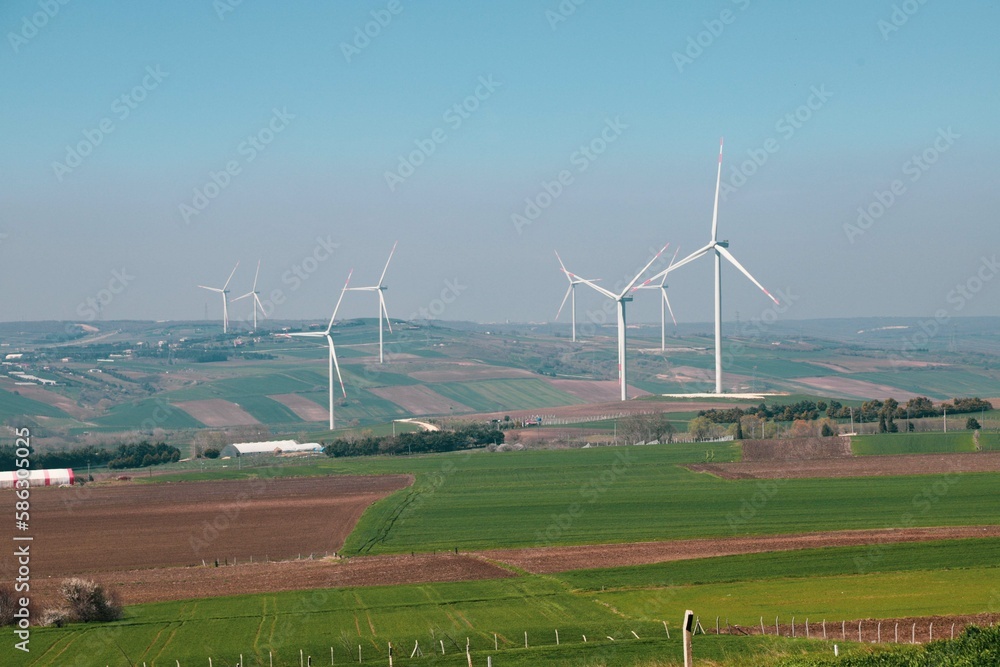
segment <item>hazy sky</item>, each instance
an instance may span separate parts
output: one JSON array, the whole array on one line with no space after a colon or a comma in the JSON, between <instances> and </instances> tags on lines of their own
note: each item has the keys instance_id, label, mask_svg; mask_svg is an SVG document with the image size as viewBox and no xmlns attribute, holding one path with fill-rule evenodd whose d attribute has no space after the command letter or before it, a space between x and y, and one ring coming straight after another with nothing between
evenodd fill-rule
<instances>
[{"instance_id":1,"label":"hazy sky","mask_svg":"<svg viewBox=\"0 0 1000 667\"><path fill-rule=\"evenodd\" d=\"M351 266L355 285L374 284L393 242L400 243L386 280L390 315L490 321L552 320L566 287L552 251L558 250L572 271L613 284L638 270L667 241L684 255L709 241L719 136L726 136L719 237L764 285L791 298L781 317L996 315L1000 147L1000 3L986 0L846 0L841 2L526 0L490 2L188 0L89 3L71 0L10 0L0 3L0 127L0 319L89 319L104 300L102 319L193 319L221 317L220 299L195 285L221 285L238 259L232 296L249 291L258 257L262 259L259 289L280 318L327 318ZM670 276L671 298L679 321L708 321L712 312L711 259L704 258ZM724 268L725 319L759 317L771 303L731 267ZM341 310L346 317L375 316L374 297L352 293ZM631 311L633 321L658 319L655 293L643 293ZM602 306L600 296L579 292L582 312ZM250 311L244 300L232 307L235 318Z\"/></svg>"}]
</instances>

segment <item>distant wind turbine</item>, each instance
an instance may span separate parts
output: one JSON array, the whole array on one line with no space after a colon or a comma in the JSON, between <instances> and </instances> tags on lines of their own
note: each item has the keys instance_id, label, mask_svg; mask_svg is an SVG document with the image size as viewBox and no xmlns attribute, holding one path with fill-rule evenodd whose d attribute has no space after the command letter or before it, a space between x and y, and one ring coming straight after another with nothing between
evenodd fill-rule
<instances>
[{"instance_id":1,"label":"distant wind turbine","mask_svg":"<svg viewBox=\"0 0 1000 667\"><path fill-rule=\"evenodd\" d=\"M377 292L379 301L379 364L383 363L384 359L383 354L383 315L390 334L392 333L391 324L387 311L384 296L384 292L388 289L384 282L388 267L399 241L397 241L392 248L382 273L377 284L373 286L350 288L350 291L370 291Z\"/></svg>"},{"instance_id":2,"label":"distant wind turbine","mask_svg":"<svg viewBox=\"0 0 1000 667\"><path fill-rule=\"evenodd\" d=\"M568 298L571 301L572 342L576 342L576 308L575 289L582 281L571 276L565 267L557 251L556 256L562 270L570 283L554 319L558 320ZM590 282L599 282L599 280L593 280Z\"/></svg>"},{"instance_id":3,"label":"distant wind turbine","mask_svg":"<svg viewBox=\"0 0 1000 667\"><path fill-rule=\"evenodd\" d=\"M627 395L626 322L626 304L634 299L631 295L633 288L640 278L667 248L669 244L661 249L626 286L620 293L615 293L598 285L594 281L582 278L562 268L570 279L586 285L616 302L618 313L618 339L619 379L622 401L627 401Z\"/></svg>"},{"instance_id":4,"label":"distant wind turbine","mask_svg":"<svg viewBox=\"0 0 1000 667\"><path fill-rule=\"evenodd\" d=\"M673 321L674 327L678 325L672 309L667 292L666 277L666 273L664 273L658 285L653 281L647 281L641 285L634 288L634 290L645 289L660 289L662 297L660 301L661 309L661 351L665 351L666 336L665 333L665 322L666 312L668 311ZM670 263L672 265L679 251L679 246L675 251Z\"/></svg>"},{"instance_id":5,"label":"distant wind turbine","mask_svg":"<svg viewBox=\"0 0 1000 667\"><path fill-rule=\"evenodd\" d=\"M228 334L228 295L229 293L228 286L240 262L237 262L229 277L222 288L217 288L200 285L198 287L221 294L223 301L223 332Z\"/></svg>"},{"instance_id":6,"label":"distant wind turbine","mask_svg":"<svg viewBox=\"0 0 1000 667\"><path fill-rule=\"evenodd\" d=\"M234 299L233 302L235 302L245 298L252 297L253 317L253 323L254 331L257 331L257 311L259 306L262 317L266 318L267 316L264 308L259 297L259 293L257 290L257 284L261 260L258 260L258 264L253 283L253 287L251 291Z\"/></svg>"},{"instance_id":7,"label":"distant wind turbine","mask_svg":"<svg viewBox=\"0 0 1000 667\"><path fill-rule=\"evenodd\" d=\"M353 269L352 269L342 290L326 330L321 332L315 331L290 333L281 335L292 337L318 338L324 337L328 345L328 372L329 406L329 429L333 431L335 427L334 406L334 395L333 374L335 368L343 396L346 398L346 391L336 355L334 342L331 333L332 327L344 295L347 290Z\"/></svg>"},{"instance_id":8,"label":"distant wind turbine","mask_svg":"<svg viewBox=\"0 0 1000 667\"><path fill-rule=\"evenodd\" d=\"M722 306L721 277L721 259L724 257L776 304L780 304L778 300L765 289L738 261L728 250L729 242L717 240L719 195L721 178L723 142L720 138L717 179L710 242L701 248L651 278L647 283L654 281L710 252L714 252L715 282L715 394L722 394L722 353L721 330Z\"/></svg>"}]
</instances>

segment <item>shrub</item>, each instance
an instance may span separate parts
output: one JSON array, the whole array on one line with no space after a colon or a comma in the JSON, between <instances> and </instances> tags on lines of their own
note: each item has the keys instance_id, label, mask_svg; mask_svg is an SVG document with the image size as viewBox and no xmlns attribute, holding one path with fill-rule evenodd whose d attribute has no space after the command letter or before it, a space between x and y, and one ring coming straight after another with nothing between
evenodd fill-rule
<instances>
[{"instance_id":1,"label":"shrub","mask_svg":"<svg viewBox=\"0 0 1000 667\"><path fill-rule=\"evenodd\" d=\"M215 459L219 457L221 452L218 448L209 448L205 449L202 453L205 458L211 459Z\"/></svg>"},{"instance_id":2,"label":"shrub","mask_svg":"<svg viewBox=\"0 0 1000 667\"><path fill-rule=\"evenodd\" d=\"M103 587L93 581L77 578L71 578L63 581L60 587L60 592L65 601L67 615L72 620L82 622L100 621L99 622L118 620L123 616L123 608L118 596L115 592L106 592Z\"/></svg>"}]
</instances>

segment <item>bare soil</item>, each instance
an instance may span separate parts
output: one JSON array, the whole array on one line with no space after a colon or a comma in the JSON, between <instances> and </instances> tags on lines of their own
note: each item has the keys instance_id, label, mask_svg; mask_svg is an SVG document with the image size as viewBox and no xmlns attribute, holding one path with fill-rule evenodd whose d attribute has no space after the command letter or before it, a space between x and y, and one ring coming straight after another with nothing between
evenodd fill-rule
<instances>
[{"instance_id":1,"label":"bare soil","mask_svg":"<svg viewBox=\"0 0 1000 667\"><path fill-rule=\"evenodd\" d=\"M819 389L839 395L862 397L879 396L891 396L902 402L921 395L895 387L860 380L834 376L823 376L815 377L797 378L794 382L805 385L812 388Z\"/></svg>"},{"instance_id":2,"label":"bare soil","mask_svg":"<svg viewBox=\"0 0 1000 667\"><path fill-rule=\"evenodd\" d=\"M849 437L826 437L824 438L799 438L755 440L744 440L742 444L743 462L779 461L842 458L852 456Z\"/></svg>"},{"instance_id":3,"label":"bare soil","mask_svg":"<svg viewBox=\"0 0 1000 667\"><path fill-rule=\"evenodd\" d=\"M620 395L619 383L615 380L606 380L602 381L588 380L556 379L545 379L549 384L558 389L566 392L589 403L597 403L615 401ZM648 392L629 385L629 397L649 396Z\"/></svg>"},{"instance_id":4,"label":"bare soil","mask_svg":"<svg viewBox=\"0 0 1000 667\"><path fill-rule=\"evenodd\" d=\"M802 460L770 461L687 465L685 467L695 472L705 472L727 479L775 479L891 476L1000 471L1000 452L872 456Z\"/></svg>"},{"instance_id":5,"label":"bare soil","mask_svg":"<svg viewBox=\"0 0 1000 667\"><path fill-rule=\"evenodd\" d=\"M207 399L203 400L180 402L174 404L208 427L216 427L259 424L258 420L234 403L221 399Z\"/></svg>"},{"instance_id":6,"label":"bare soil","mask_svg":"<svg viewBox=\"0 0 1000 667\"><path fill-rule=\"evenodd\" d=\"M281 394L279 395L269 395L268 397L286 406L300 418L308 422L328 422L329 418L329 410L319 405L313 401L303 396L296 394Z\"/></svg>"},{"instance_id":7,"label":"bare soil","mask_svg":"<svg viewBox=\"0 0 1000 667\"><path fill-rule=\"evenodd\" d=\"M192 565L205 563L294 558L300 553L331 553L337 552L365 509L377 500L412 483L410 475L279 478L154 484L116 483L60 488L36 488L31 492L32 580L91 572ZM15 530L11 520L0 532L10 544ZM8 567L14 559L2 560Z\"/></svg>"}]
</instances>

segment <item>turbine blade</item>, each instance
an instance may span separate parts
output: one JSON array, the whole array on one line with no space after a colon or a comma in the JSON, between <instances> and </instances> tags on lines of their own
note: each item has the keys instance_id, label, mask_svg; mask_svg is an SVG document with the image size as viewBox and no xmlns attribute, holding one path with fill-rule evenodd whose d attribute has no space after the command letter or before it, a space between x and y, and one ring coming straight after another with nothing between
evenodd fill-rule
<instances>
[{"instance_id":1,"label":"turbine blade","mask_svg":"<svg viewBox=\"0 0 1000 667\"><path fill-rule=\"evenodd\" d=\"M621 293L619 297L623 296L632 290L632 288L641 277L649 268L662 254L669 247L669 242L658 252L654 256L632 280Z\"/></svg>"},{"instance_id":2,"label":"turbine blade","mask_svg":"<svg viewBox=\"0 0 1000 667\"><path fill-rule=\"evenodd\" d=\"M253 294L255 293L252 292L245 294L235 298L231 299L231 302L235 302L250 296L255 295Z\"/></svg>"},{"instance_id":3,"label":"turbine blade","mask_svg":"<svg viewBox=\"0 0 1000 667\"><path fill-rule=\"evenodd\" d=\"M224 285L225 286L221 289L224 291L228 286L235 272L239 265L239 261L237 261L237 262L229 277Z\"/></svg>"},{"instance_id":4,"label":"turbine blade","mask_svg":"<svg viewBox=\"0 0 1000 667\"><path fill-rule=\"evenodd\" d=\"M620 296L600 286L589 280L581 278L580 277L570 273L573 277L577 284L583 284L588 286L611 299L618 300Z\"/></svg>"},{"instance_id":5,"label":"turbine blade","mask_svg":"<svg viewBox=\"0 0 1000 667\"><path fill-rule=\"evenodd\" d=\"M257 267L254 278L252 291L256 293L256 289L261 261L259 258L258 262Z\"/></svg>"},{"instance_id":6,"label":"turbine blade","mask_svg":"<svg viewBox=\"0 0 1000 667\"><path fill-rule=\"evenodd\" d=\"M344 295L348 289L349 282L353 273L353 267L349 272L348 276L334 310L326 331L328 336L331 330L338 311L343 299Z\"/></svg>"},{"instance_id":7,"label":"turbine blade","mask_svg":"<svg viewBox=\"0 0 1000 667\"><path fill-rule=\"evenodd\" d=\"M343 396L346 398L346 391L335 350L335 346L332 338L329 334L325 334L329 344L329 353L333 361L341 388Z\"/></svg>"},{"instance_id":8,"label":"turbine blade","mask_svg":"<svg viewBox=\"0 0 1000 667\"><path fill-rule=\"evenodd\" d=\"M384 298L384 292L381 290L378 291L381 311L385 318L388 328L390 334L392 333L391 322L387 310Z\"/></svg>"},{"instance_id":9,"label":"turbine blade","mask_svg":"<svg viewBox=\"0 0 1000 667\"><path fill-rule=\"evenodd\" d=\"M680 247L679 249L679 245L675 250L675 252L668 265L667 270L663 275L660 285L661 288L665 287L665 283L667 274L672 268L676 260Z\"/></svg>"},{"instance_id":10,"label":"turbine blade","mask_svg":"<svg viewBox=\"0 0 1000 667\"><path fill-rule=\"evenodd\" d=\"M201 288L215 292L221 292L224 291L218 288L210 287L202 285L198 285L199 288Z\"/></svg>"},{"instance_id":11,"label":"turbine blade","mask_svg":"<svg viewBox=\"0 0 1000 667\"><path fill-rule=\"evenodd\" d=\"M661 286L663 296L666 306L676 328L677 325L677 321L675 317L665 288Z\"/></svg>"},{"instance_id":12,"label":"turbine blade","mask_svg":"<svg viewBox=\"0 0 1000 667\"><path fill-rule=\"evenodd\" d=\"M555 317L555 320L558 320L560 314L571 294L574 288L574 284L571 282L566 292Z\"/></svg>"},{"instance_id":13,"label":"turbine blade","mask_svg":"<svg viewBox=\"0 0 1000 667\"><path fill-rule=\"evenodd\" d=\"M388 267L398 243L398 241L394 243L382 273L380 277L378 282L378 286L381 287L387 271Z\"/></svg>"},{"instance_id":14,"label":"turbine blade","mask_svg":"<svg viewBox=\"0 0 1000 667\"><path fill-rule=\"evenodd\" d=\"M260 313L266 320L268 317L261 301L257 293L255 291L254 295L255 307L259 306L260 310Z\"/></svg>"},{"instance_id":15,"label":"turbine blade","mask_svg":"<svg viewBox=\"0 0 1000 667\"><path fill-rule=\"evenodd\" d=\"M726 248L719 246L715 249L719 252L738 269L777 305L780 305L779 300L772 295L744 268Z\"/></svg>"},{"instance_id":16,"label":"turbine blade","mask_svg":"<svg viewBox=\"0 0 1000 667\"><path fill-rule=\"evenodd\" d=\"M571 275L566 268L557 251L554 252L560 265L561 269L568 279L572 282L573 279L569 276Z\"/></svg>"},{"instance_id":17,"label":"turbine blade","mask_svg":"<svg viewBox=\"0 0 1000 667\"><path fill-rule=\"evenodd\" d=\"M699 258L712 250L716 246L713 244L709 244L687 256L678 262L673 264L666 269L652 277L643 283L644 286L649 284L660 278L665 278L667 274Z\"/></svg>"},{"instance_id":18,"label":"turbine blade","mask_svg":"<svg viewBox=\"0 0 1000 667\"><path fill-rule=\"evenodd\" d=\"M720 144L718 160L717 183L715 193L712 227L712 240L713 242L717 241L718 211L719 197L721 180L721 176L723 149L723 138L720 138Z\"/></svg>"}]
</instances>

